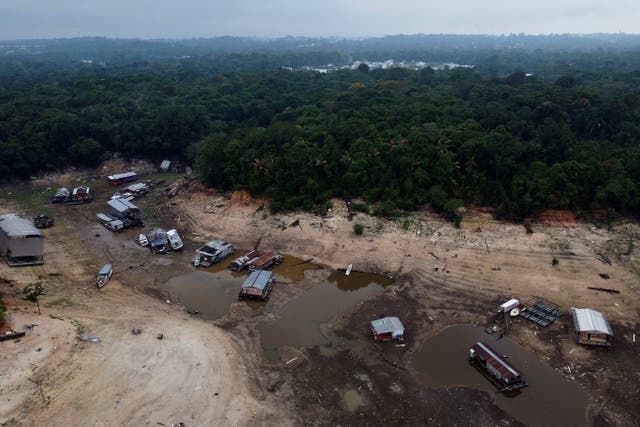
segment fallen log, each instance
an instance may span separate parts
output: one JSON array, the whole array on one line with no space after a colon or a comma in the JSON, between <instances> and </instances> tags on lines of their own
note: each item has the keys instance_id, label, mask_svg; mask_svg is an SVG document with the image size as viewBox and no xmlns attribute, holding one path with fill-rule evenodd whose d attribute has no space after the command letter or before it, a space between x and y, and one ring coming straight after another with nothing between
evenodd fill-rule
<instances>
[{"instance_id":1,"label":"fallen log","mask_svg":"<svg viewBox=\"0 0 640 427\"><path fill-rule=\"evenodd\" d=\"M308 263L312 262L314 258L311 258L304 260L292 265L293 266L297 266Z\"/></svg>"},{"instance_id":2,"label":"fallen log","mask_svg":"<svg viewBox=\"0 0 640 427\"><path fill-rule=\"evenodd\" d=\"M587 287L588 289L606 292L610 293L619 294L620 292L621 291L609 288L593 287Z\"/></svg>"},{"instance_id":3,"label":"fallen log","mask_svg":"<svg viewBox=\"0 0 640 427\"><path fill-rule=\"evenodd\" d=\"M2 335L0 335L0 342L3 341L19 338L23 337L27 334L24 331L22 332L13 332L8 334Z\"/></svg>"}]
</instances>

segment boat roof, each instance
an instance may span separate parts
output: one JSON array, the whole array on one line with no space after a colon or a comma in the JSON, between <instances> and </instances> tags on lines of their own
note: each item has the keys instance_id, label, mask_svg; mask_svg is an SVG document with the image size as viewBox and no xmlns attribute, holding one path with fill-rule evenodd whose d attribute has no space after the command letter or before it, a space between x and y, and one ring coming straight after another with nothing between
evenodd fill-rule
<instances>
[{"instance_id":1,"label":"boat roof","mask_svg":"<svg viewBox=\"0 0 640 427\"><path fill-rule=\"evenodd\" d=\"M214 240L208 242L197 250L196 252L207 254L215 254L224 249L233 245L222 240Z\"/></svg>"},{"instance_id":2,"label":"boat roof","mask_svg":"<svg viewBox=\"0 0 640 427\"><path fill-rule=\"evenodd\" d=\"M16 238L23 237L42 237L43 235L41 231L35 227L32 222L13 213L0 215L0 229L2 229L7 236Z\"/></svg>"},{"instance_id":3,"label":"boat roof","mask_svg":"<svg viewBox=\"0 0 640 427\"><path fill-rule=\"evenodd\" d=\"M115 198L117 199L112 199L106 202L108 205L119 212L125 212L129 210L138 210L138 207L126 199L124 198Z\"/></svg>"},{"instance_id":4,"label":"boat roof","mask_svg":"<svg viewBox=\"0 0 640 427\"><path fill-rule=\"evenodd\" d=\"M251 273L242 285L241 288L253 288L257 289L262 290L266 287L271 279L272 279L273 273L269 271L262 270L258 270Z\"/></svg>"},{"instance_id":5,"label":"boat roof","mask_svg":"<svg viewBox=\"0 0 640 427\"><path fill-rule=\"evenodd\" d=\"M155 228L148 233L147 236L149 239L166 238L167 236L167 231L161 228Z\"/></svg>"},{"instance_id":6,"label":"boat roof","mask_svg":"<svg viewBox=\"0 0 640 427\"><path fill-rule=\"evenodd\" d=\"M472 348L480 353L481 353L485 360L504 377L508 379L521 376L520 371L514 367L501 357L494 349L484 342L477 342Z\"/></svg>"},{"instance_id":7,"label":"boat roof","mask_svg":"<svg viewBox=\"0 0 640 427\"><path fill-rule=\"evenodd\" d=\"M386 317L378 319L371 321L371 326L374 331L378 334L393 333L397 333L404 334L404 327L402 323L398 317L392 316L394 317Z\"/></svg>"},{"instance_id":8,"label":"boat roof","mask_svg":"<svg viewBox=\"0 0 640 427\"><path fill-rule=\"evenodd\" d=\"M140 182L128 186L128 187L125 188L130 191L137 191L143 189L148 188L148 186L146 183Z\"/></svg>"},{"instance_id":9,"label":"boat roof","mask_svg":"<svg viewBox=\"0 0 640 427\"><path fill-rule=\"evenodd\" d=\"M125 173L121 173L108 176L108 179L112 180L116 180L130 177L137 176L137 173L135 172L127 172Z\"/></svg>"},{"instance_id":10,"label":"boat roof","mask_svg":"<svg viewBox=\"0 0 640 427\"><path fill-rule=\"evenodd\" d=\"M105 264L101 269L99 272L99 275L105 275L109 273L112 269L112 265L110 264Z\"/></svg>"},{"instance_id":11,"label":"boat roof","mask_svg":"<svg viewBox=\"0 0 640 427\"><path fill-rule=\"evenodd\" d=\"M612 330L605 315L603 313L587 308L582 309L576 308L571 308L572 317L575 330L579 332L595 332L604 333L609 335L613 335Z\"/></svg>"}]
</instances>

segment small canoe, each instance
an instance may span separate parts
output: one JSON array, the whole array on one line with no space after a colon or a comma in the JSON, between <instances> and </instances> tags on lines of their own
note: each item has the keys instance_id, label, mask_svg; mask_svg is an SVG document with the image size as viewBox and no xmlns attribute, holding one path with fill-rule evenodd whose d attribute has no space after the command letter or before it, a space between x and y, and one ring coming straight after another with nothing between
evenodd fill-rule
<instances>
[{"instance_id":1,"label":"small canoe","mask_svg":"<svg viewBox=\"0 0 640 427\"><path fill-rule=\"evenodd\" d=\"M345 272L345 275L349 276L351 274L353 267L353 265L351 264L349 264Z\"/></svg>"},{"instance_id":2,"label":"small canoe","mask_svg":"<svg viewBox=\"0 0 640 427\"><path fill-rule=\"evenodd\" d=\"M113 273L112 266L111 264L105 264L99 272L97 276L96 283L98 287L98 288L102 288L110 279Z\"/></svg>"}]
</instances>

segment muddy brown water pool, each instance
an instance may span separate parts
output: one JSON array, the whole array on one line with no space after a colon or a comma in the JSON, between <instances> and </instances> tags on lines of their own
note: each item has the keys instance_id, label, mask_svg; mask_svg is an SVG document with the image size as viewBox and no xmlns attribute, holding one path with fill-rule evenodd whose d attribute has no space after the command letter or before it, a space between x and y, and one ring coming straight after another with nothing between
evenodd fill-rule
<instances>
[{"instance_id":1,"label":"muddy brown water pool","mask_svg":"<svg viewBox=\"0 0 640 427\"><path fill-rule=\"evenodd\" d=\"M235 257L231 256L207 268L201 268L196 271L177 276L167 281L166 287L175 294L179 302L189 311L196 310L203 319L214 320L221 318L229 311L231 304L238 301L238 292L242 284L247 277L246 273L233 272L227 268ZM272 269L276 276L276 283L295 282L303 280L305 270L319 269L322 267L293 257L285 257L284 261ZM244 301L245 304L255 310L265 306L268 302L250 301Z\"/></svg>"},{"instance_id":2,"label":"muddy brown water pool","mask_svg":"<svg viewBox=\"0 0 640 427\"><path fill-rule=\"evenodd\" d=\"M223 317L229 310L231 304L237 301L238 291L245 278L241 277L233 277L232 272L223 270L217 272L197 271L178 276L171 279L166 283L166 287L176 295L178 300L188 311L197 310L202 317L209 320L214 320Z\"/></svg>"},{"instance_id":3,"label":"muddy brown water pool","mask_svg":"<svg viewBox=\"0 0 640 427\"><path fill-rule=\"evenodd\" d=\"M328 323L336 316L351 308L367 297L384 293L384 287L392 283L394 279L381 275L354 271L348 277L342 272L335 272L325 279L320 279L309 289L287 303L276 312L276 320L259 325L262 347L268 359L274 361L279 359L279 349L284 346L299 347L332 343L331 339L322 332L322 325ZM175 277L166 282L166 286L187 310L197 310L202 318L209 320L215 320L222 317L229 311L231 304L237 302L238 290L248 275L227 270L230 259L209 267ZM303 279L305 270L322 268L316 265L288 256L284 262L273 269L277 279L274 292L277 292L277 283L294 283ZM269 302L243 302L253 309L264 307Z\"/></svg>"},{"instance_id":4,"label":"muddy brown water pool","mask_svg":"<svg viewBox=\"0 0 640 427\"><path fill-rule=\"evenodd\" d=\"M349 309L367 297L384 293L384 286L390 285L394 281L386 276L361 272L354 272L347 276L341 272L336 272L331 275L285 305L278 314L278 320L257 326L261 336L261 343L266 356L269 360L276 361L279 357L279 349L284 346L299 347L331 343L331 339L324 334L321 327L337 315Z\"/></svg>"},{"instance_id":5,"label":"muddy brown water pool","mask_svg":"<svg viewBox=\"0 0 640 427\"><path fill-rule=\"evenodd\" d=\"M412 364L419 373L420 381L434 387L449 387L462 386L488 392L492 395L496 404L510 415L529 426L585 426L586 422L587 395L578 385L570 382L553 369L543 364L532 354L507 337L497 340L494 336L486 334L483 328L471 325L452 326L425 342L412 358ZM496 389L476 366L468 363L469 348L478 341L486 342L501 354L507 355L510 362L521 371L529 386L517 392L498 394Z\"/></svg>"}]
</instances>

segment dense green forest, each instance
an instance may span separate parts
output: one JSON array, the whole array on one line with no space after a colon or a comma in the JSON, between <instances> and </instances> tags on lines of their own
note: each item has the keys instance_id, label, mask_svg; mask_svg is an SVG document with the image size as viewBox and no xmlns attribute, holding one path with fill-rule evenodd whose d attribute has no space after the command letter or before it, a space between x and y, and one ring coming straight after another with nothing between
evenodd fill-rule
<instances>
[{"instance_id":1,"label":"dense green forest","mask_svg":"<svg viewBox=\"0 0 640 427\"><path fill-rule=\"evenodd\" d=\"M136 56L135 49L109 51L101 61L78 62L71 53L5 55L0 64L0 179L20 178L70 165L95 166L109 153L117 152L130 158L181 159L195 164L207 184L221 188L242 188L270 197L272 210L320 208L331 197L362 198L384 216L427 205L451 215L462 203L495 207L498 214L518 220L550 208L590 212L600 209L634 216L640 209L640 50L578 52L476 49L457 52L412 50L410 45L394 53L405 59L472 63L474 68L408 70L403 68L371 69L366 65L325 74L280 68L348 61L345 51L228 53L173 57ZM372 60L392 57L382 50L367 55Z\"/></svg>"}]
</instances>

